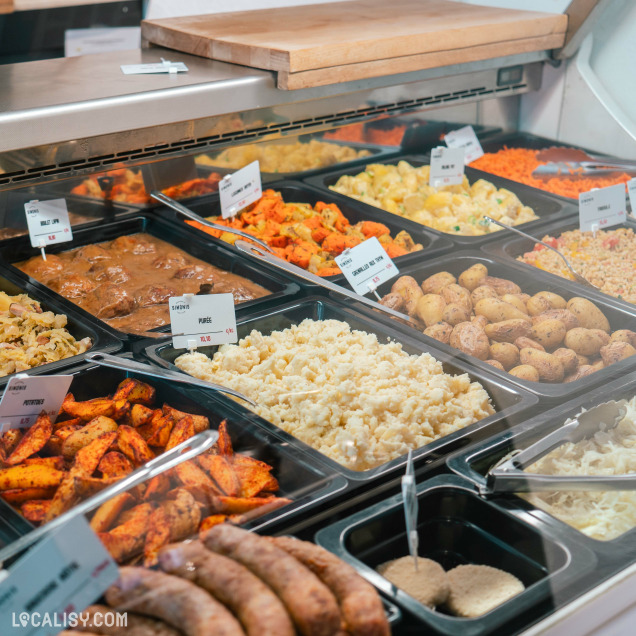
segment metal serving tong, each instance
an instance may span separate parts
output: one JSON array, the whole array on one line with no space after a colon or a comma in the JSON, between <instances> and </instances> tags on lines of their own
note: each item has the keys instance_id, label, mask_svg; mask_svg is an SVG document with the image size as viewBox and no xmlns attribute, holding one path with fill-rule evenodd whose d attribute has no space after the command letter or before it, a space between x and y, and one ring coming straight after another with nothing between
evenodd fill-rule
<instances>
[{"instance_id":1,"label":"metal serving tong","mask_svg":"<svg viewBox=\"0 0 636 636\"><path fill-rule=\"evenodd\" d=\"M114 356L102 353L90 353L85 356L86 360L102 366L108 367L120 370L134 371L154 378L170 380L179 383L196 386L207 389L212 389L238 398L245 401L252 406L257 407L257 403L241 393L230 388L219 385L199 379L184 373L179 373L127 359Z\"/></svg>"},{"instance_id":2,"label":"metal serving tong","mask_svg":"<svg viewBox=\"0 0 636 636\"><path fill-rule=\"evenodd\" d=\"M0 551L0 564L31 545L50 532L62 526L71 519L79 515L83 515L97 508L113 497L126 491L181 463L197 456L214 445L218 439L218 432L213 430L206 430L183 442L172 449L153 459L112 485L75 506L75 507L49 522L21 537Z\"/></svg>"},{"instance_id":3,"label":"metal serving tong","mask_svg":"<svg viewBox=\"0 0 636 636\"><path fill-rule=\"evenodd\" d=\"M636 474L614 475L551 475L528 473L523 470L533 464L552 450L568 442L574 443L590 437L599 431L612 429L626 416L626 400L604 402L579 415L572 421L567 423L493 469L487 474L487 488L485 492L497 493L506 492L526 492L552 490L580 491L595 490L609 491L618 490L636 490Z\"/></svg>"},{"instance_id":4,"label":"metal serving tong","mask_svg":"<svg viewBox=\"0 0 636 636\"><path fill-rule=\"evenodd\" d=\"M407 315L380 304L343 287L335 284L294 265L293 265L274 255L262 251L256 246L237 239L235 246L239 251L248 254L257 259L268 263L282 270L300 277L307 281L349 298L400 319L409 322L413 322L413 319Z\"/></svg>"},{"instance_id":5,"label":"metal serving tong","mask_svg":"<svg viewBox=\"0 0 636 636\"><path fill-rule=\"evenodd\" d=\"M576 281L582 284L595 289L599 289L598 288L573 269L566 257L554 247L514 227L493 219L488 216L483 216L484 220L514 232L522 236L555 252L562 260Z\"/></svg>"},{"instance_id":6,"label":"metal serving tong","mask_svg":"<svg viewBox=\"0 0 636 636\"><path fill-rule=\"evenodd\" d=\"M636 161L624 160L616 160L601 156L591 155L582 150L564 147L552 147L541 150L537 155L537 160L549 162L537 167L532 174L533 178L548 179L559 176L570 178L602 177L618 172L625 172L631 174L636 174Z\"/></svg>"},{"instance_id":7,"label":"metal serving tong","mask_svg":"<svg viewBox=\"0 0 636 636\"><path fill-rule=\"evenodd\" d=\"M202 224L203 225L223 232L232 233L243 237L258 244L264 248L269 252L273 253L273 251L267 243L243 231L227 226L216 224L207 220L194 212L185 206L164 194L158 191L151 191L150 196L188 218Z\"/></svg>"}]
</instances>

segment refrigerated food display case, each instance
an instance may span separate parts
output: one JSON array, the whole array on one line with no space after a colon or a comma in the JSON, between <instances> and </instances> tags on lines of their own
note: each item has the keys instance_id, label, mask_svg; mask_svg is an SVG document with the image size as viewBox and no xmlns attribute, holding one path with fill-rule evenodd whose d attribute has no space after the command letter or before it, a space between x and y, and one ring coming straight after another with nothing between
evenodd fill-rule
<instances>
[{"instance_id":1,"label":"refrigerated food display case","mask_svg":"<svg viewBox=\"0 0 636 636\"><path fill-rule=\"evenodd\" d=\"M147 513L166 514L184 500L207 512L207 524L195 533L229 521L264 534L294 534L334 552L381 592L395 633L469 634L538 633L583 599L604 598L615 577L632 565L631 529L604 541L566 523L535 499L489 492L485 476L496 462L603 401L627 400L616 431L631 440L634 360L636 360L635 311L628 293L611 293L615 282L593 280L597 290L549 268L537 274L522 256L533 250L530 240L480 224L482 219L465 201L473 197L492 218L506 218L509 194L533 213L519 228L539 239L549 235L558 247L576 229L576 200L517 182L512 174L492 175L482 164L466 168L466 190L431 189L423 171L441 136L466 124L445 107L491 102L540 90L544 66L552 59L549 50L526 53L290 91L277 90L274 73L158 48L0 67L0 216L6 233L0 242L2 292L25 294L67 317L70 332L93 338L93 350L28 372L73 374L74 400L112 399L116 383L141 375L95 367L90 352L149 364L156 372L185 370L208 380L221 377L255 405L206 388L183 388L165 378L158 391L173 407L158 404L108 416L111 436L134 428L145 446L136 438L128 452L162 452L179 421L169 408L209 418L216 430L225 418L237 452L252 466L269 465L275 481L244 498L232 460L195 460L206 478L185 490L177 482L156 480L162 496L145 498L141 489L116 494L123 508L95 524L110 547ZM399 483L412 448L419 500L420 553L446 569L485 564L513 574L525 590L479 616L460 617L441 600L435 610L424 605L376 570L385 561L408 554ZM235 291L239 345L202 346L193 354L173 349L168 324L138 321L135 337L116 327L132 305L148 313L189 284L231 292L210 264L268 292L262 298L239 298ZM71 469L78 433L89 424L70 401L47 446L27 455L22 434L2 437L2 472L44 459L51 482L38 493L21 493L19 484L2 491L1 556L61 505L56 489ZM237 249L235 234L185 221L181 213L158 203L150 191L161 190L225 228L234 224L268 244L281 260L326 280L347 286L334 258L371 237L379 238L399 270L399 276L377 289L379 304L370 308ZM75 223L73 242L47 247L48 262L30 245L23 220L25 202L64 198ZM225 175L257 157L268 162L263 187L267 196L223 226L217 189ZM484 150L495 153L504 145L536 150L555 145L552 139L520 135L510 119L473 123ZM107 252L113 246L147 257L144 266L160 270L163 278L123 291L123 283L133 279L134 260L124 265ZM189 72L165 75L121 75L120 64L185 62ZM128 553L112 548L122 566L170 539L143 532ZM607 247L632 258L621 242L633 235L632 219L607 232ZM81 477L82 492L114 486L105 480L110 462ZM237 499L285 499L284 505L246 516ZM609 453L603 431L587 441L601 455ZM215 483L214 503L202 503L201 485ZM338 418L350 418L352 426L338 436L331 428ZM451 214L456 224L445 230L429 220ZM353 181L381 181L373 197ZM109 450L134 464L120 446ZM627 496L619 500L630 511L635 504ZM7 325L17 316L7 303ZM608 456L603 471L617 470Z\"/></svg>"}]
</instances>

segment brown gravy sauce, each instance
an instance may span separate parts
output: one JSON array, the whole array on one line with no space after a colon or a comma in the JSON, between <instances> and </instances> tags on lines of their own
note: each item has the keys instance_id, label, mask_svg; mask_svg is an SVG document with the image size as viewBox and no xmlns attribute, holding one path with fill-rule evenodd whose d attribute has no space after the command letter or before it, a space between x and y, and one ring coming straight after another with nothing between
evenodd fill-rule
<instances>
[{"instance_id":1,"label":"brown gravy sauce","mask_svg":"<svg viewBox=\"0 0 636 636\"><path fill-rule=\"evenodd\" d=\"M242 277L211 265L166 242L144 233L119 237L112 241L87 245L57 254L48 254L45 262L40 255L14 265L21 270L118 330L133 333L143 332L169 323L168 298L186 293L197 293L202 284L212 284L212 293L233 293L235 304L269 295L270 291Z\"/></svg>"}]
</instances>

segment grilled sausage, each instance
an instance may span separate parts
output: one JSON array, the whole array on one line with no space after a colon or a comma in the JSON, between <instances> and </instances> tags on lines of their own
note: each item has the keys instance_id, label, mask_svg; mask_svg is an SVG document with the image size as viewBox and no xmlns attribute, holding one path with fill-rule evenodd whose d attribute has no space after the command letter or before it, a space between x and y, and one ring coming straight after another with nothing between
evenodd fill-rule
<instances>
[{"instance_id":1,"label":"grilled sausage","mask_svg":"<svg viewBox=\"0 0 636 636\"><path fill-rule=\"evenodd\" d=\"M209 593L192 583L181 578L139 567L126 566L119 569L120 577L118 581L105 591L105 596L109 605L121 611L134 611L161 619L180 630L187 636L245 636L240 624L224 606L211 597Z\"/></svg>"},{"instance_id":2,"label":"grilled sausage","mask_svg":"<svg viewBox=\"0 0 636 636\"><path fill-rule=\"evenodd\" d=\"M273 589L285 605L300 632L305 636L332 636L340 631L341 618L336 599L329 589L309 570L293 557L266 539L257 535L228 524L221 524L210 529L202 538L203 542L208 549L237 560L249 569Z\"/></svg>"},{"instance_id":3,"label":"grilled sausage","mask_svg":"<svg viewBox=\"0 0 636 636\"><path fill-rule=\"evenodd\" d=\"M159 553L159 565L165 572L189 579L209 592L232 611L242 624L248 636L295 636L295 630L284 605L270 588L241 564L233 560L206 549L200 541L164 546Z\"/></svg>"},{"instance_id":4,"label":"grilled sausage","mask_svg":"<svg viewBox=\"0 0 636 636\"><path fill-rule=\"evenodd\" d=\"M331 589L339 603L347 631L354 636L390 636L390 629L381 600L374 587L366 581L349 565L328 551L314 544L291 537L279 537L271 540L278 546L296 558L313 572Z\"/></svg>"},{"instance_id":5,"label":"grilled sausage","mask_svg":"<svg viewBox=\"0 0 636 636\"><path fill-rule=\"evenodd\" d=\"M138 615L127 611L125 626L116 624L106 627L104 617L113 612L112 608L102 605L92 605L79 613L77 629L105 636L180 636L181 632L156 619ZM79 635L78 631L68 632L74 636Z\"/></svg>"}]
</instances>

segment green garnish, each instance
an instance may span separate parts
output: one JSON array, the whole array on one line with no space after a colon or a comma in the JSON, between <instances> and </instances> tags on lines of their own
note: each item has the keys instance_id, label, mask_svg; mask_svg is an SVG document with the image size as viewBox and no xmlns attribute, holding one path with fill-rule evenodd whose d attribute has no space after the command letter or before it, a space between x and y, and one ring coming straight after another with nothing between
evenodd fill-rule
<instances>
[{"instance_id":1,"label":"green garnish","mask_svg":"<svg viewBox=\"0 0 636 636\"><path fill-rule=\"evenodd\" d=\"M454 231L460 231L461 227L460 229L460 225L459 227L458 225L453 227Z\"/></svg>"},{"instance_id":2,"label":"green garnish","mask_svg":"<svg viewBox=\"0 0 636 636\"><path fill-rule=\"evenodd\" d=\"M503 202L503 200L499 198L495 199L500 206Z\"/></svg>"}]
</instances>

